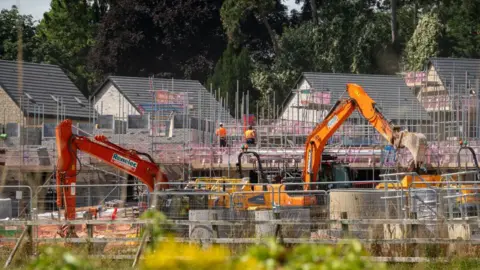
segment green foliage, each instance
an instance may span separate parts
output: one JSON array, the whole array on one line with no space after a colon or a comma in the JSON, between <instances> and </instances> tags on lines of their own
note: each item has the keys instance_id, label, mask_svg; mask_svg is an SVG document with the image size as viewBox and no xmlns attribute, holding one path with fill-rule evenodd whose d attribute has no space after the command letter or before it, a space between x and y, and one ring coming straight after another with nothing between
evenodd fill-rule
<instances>
[{"instance_id":1,"label":"green foliage","mask_svg":"<svg viewBox=\"0 0 480 270\"><path fill-rule=\"evenodd\" d=\"M98 75L87 67L87 58L90 51L95 42L94 37L98 23L106 7L104 1L81 1L53 0L51 3L51 10L45 14L43 19L38 27L38 36L41 41L38 54L43 62L59 65L66 72L69 77L86 96L91 91L98 80Z\"/></svg>"},{"instance_id":2,"label":"green foliage","mask_svg":"<svg viewBox=\"0 0 480 270\"><path fill-rule=\"evenodd\" d=\"M275 12L278 0L225 0L222 5L221 11L220 12L223 26L230 41L234 43L239 43L240 29L240 22L245 19L248 14L253 14L257 21L263 24L267 31L272 43L275 53L279 53L278 41L277 34L272 27L268 19L269 15Z\"/></svg>"},{"instance_id":3,"label":"green foliage","mask_svg":"<svg viewBox=\"0 0 480 270\"><path fill-rule=\"evenodd\" d=\"M167 218L164 214L160 212L155 210L150 209L143 213L140 219L153 221L151 223L147 224L143 233L148 231L151 241L148 242L148 246L151 251L157 244L159 238L164 237L169 226L167 223Z\"/></svg>"},{"instance_id":4,"label":"green foliage","mask_svg":"<svg viewBox=\"0 0 480 270\"><path fill-rule=\"evenodd\" d=\"M389 32L389 16L383 13L372 13L369 8L353 2L330 3L332 10L341 10L347 15L341 16L325 11L321 13L322 22L318 24L311 22L305 22L298 26L290 27L285 29L279 41L281 53L276 56L273 64L265 65L258 63L251 76L254 87L260 91L262 108L268 104L273 104L272 100L273 90L276 95L276 104L281 104L295 84L302 72L384 73L393 73L397 68L397 58L388 52Z\"/></svg>"},{"instance_id":5,"label":"green foliage","mask_svg":"<svg viewBox=\"0 0 480 270\"><path fill-rule=\"evenodd\" d=\"M352 1L316 0L318 23L313 22L311 0L298 0L303 6L288 19L282 0L144 0L140 1L122 0L52 0L50 9L36 28L31 16L20 15L16 8L0 11L0 59L16 60L18 51L17 24L21 22L23 60L58 64L87 96L103 77L112 74L123 76L155 76L194 79L210 83L217 89L221 89L223 97L229 96L228 105L233 108L237 79L242 91L250 90L253 106L258 96L262 108L273 105L273 91L280 105L302 72L372 73L393 74L401 69L400 56L409 70L422 69L428 58L435 56L480 57L480 0L438 0L396 0L396 17L398 28L396 44L392 45L391 34L392 21L391 1Z\"/></svg>"},{"instance_id":6,"label":"green foliage","mask_svg":"<svg viewBox=\"0 0 480 270\"><path fill-rule=\"evenodd\" d=\"M4 9L0 11L0 59L7 60L18 60L18 46L20 45L18 41L19 33L18 34L19 27L21 27L22 39L22 59L25 61L36 61L35 52L36 48L38 45L38 40L35 35L36 33L36 29L34 25L33 17L30 15L23 15L19 14L19 11L15 5L10 10Z\"/></svg>"},{"instance_id":7,"label":"green foliage","mask_svg":"<svg viewBox=\"0 0 480 270\"><path fill-rule=\"evenodd\" d=\"M317 47L320 28L309 21L297 27L290 27L285 29L280 41L282 49L282 54L276 57L276 64L279 69L294 71L298 75L303 71L315 70L317 59L314 57L317 53Z\"/></svg>"},{"instance_id":8,"label":"green foliage","mask_svg":"<svg viewBox=\"0 0 480 270\"><path fill-rule=\"evenodd\" d=\"M301 245L290 248L286 248L271 240L264 244L252 247L244 255L239 258L238 262L237 269L283 269L287 270L292 269L343 269L347 270L366 269L378 269L376 270L386 269L384 264L371 263L365 256L367 256L360 243L356 241L346 242L333 246L319 245Z\"/></svg>"},{"instance_id":9,"label":"green foliage","mask_svg":"<svg viewBox=\"0 0 480 270\"><path fill-rule=\"evenodd\" d=\"M455 57L463 57L476 58L480 57L480 20L478 14L480 14L480 2L473 0L464 0L460 1L452 2L444 7L442 16L446 22L446 35L448 40L449 54Z\"/></svg>"},{"instance_id":10,"label":"green foliage","mask_svg":"<svg viewBox=\"0 0 480 270\"><path fill-rule=\"evenodd\" d=\"M438 15L439 14L433 11L423 16L414 32L412 37L407 44L405 51L406 64L408 70L415 71L422 70L430 57L438 56L440 52L439 44L443 31L443 27Z\"/></svg>"},{"instance_id":11,"label":"green foliage","mask_svg":"<svg viewBox=\"0 0 480 270\"><path fill-rule=\"evenodd\" d=\"M292 269L323 269L327 270L331 269L360 270L374 269L379 270L386 269L384 264L369 261L366 253L363 249L360 243L356 241L346 242L334 246L316 245L301 245L288 248L279 244L272 239L262 244L250 247L244 254L237 257L230 257L230 253L224 247L216 246L211 246L207 248L201 248L195 244L190 244L176 243L172 240L160 243L158 243L153 251L149 251L142 262L142 269L228 269L237 270L262 269L267 270L282 269L287 270Z\"/></svg>"},{"instance_id":12,"label":"green foliage","mask_svg":"<svg viewBox=\"0 0 480 270\"><path fill-rule=\"evenodd\" d=\"M223 4L221 10L221 14L223 25L229 38L234 40L234 35L238 30L240 22L249 11L253 11L256 17L260 20L267 16L268 13L272 12L275 7L275 0L226 0Z\"/></svg>"},{"instance_id":13,"label":"green foliage","mask_svg":"<svg viewBox=\"0 0 480 270\"><path fill-rule=\"evenodd\" d=\"M56 246L50 246L43 250L40 254L29 266L28 269L37 270L85 270L96 269L95 265L88 259L77 251L77 252L60 247Z\"/></svg>"},{"instance_id":14,"label":"green foliage","mask_svg":"<svg viewBox=\"0 0 480 270\"><path fill-rule=\"evenodd\" d=\"M260 95L259 100L260 114L266 116L273 117L276 109L273 108L274 103L280 109L280 107L285 98L288 93L288 91L298 77L295 71L287 70L282 70L278 71L274 69L269 69L268 65L262 65L258 64L251 73L251 80L254 87L259 90ZM275 91L275 101L273 94Z\"/></svg>"},{"instance_id":15,"label":"green foliage","mask_svg":"<svg viewBox=\"0 0 480 270\"><path fill-rule=\"evenodd\" d=\"M204 83L225 48L225 39L220 18L220 9L222 0L176 0L166 1L158 0L142 1L119 0L112 1L108 11L102 21L96 36L96 42L89 59L93 68L103 74L113 74L121 76L147 76L151 75L199 80Z\"/></svg>"},{"instance_id":16,"label":"green foliage","mask_svg":"<svg viewBox=\"0 0 480 270\"><path fill-rule=\"evenodd\" d=\"M240 95L248 90L252 90L252 88L250 81L250 77L251 63L250 56L246 48L241 49L239 53L237 53L233 46L230 44L225 51L215 67L213 75L207 82L208 88L211 84L214 89L220 89L221 94L225 99L228 92L228 104L229 108L235 108L235 98L237 86L237 81L238 79L239 89L241 89ZM253 94L253 91L250 92Z\"/></svg>"}]
</instances>

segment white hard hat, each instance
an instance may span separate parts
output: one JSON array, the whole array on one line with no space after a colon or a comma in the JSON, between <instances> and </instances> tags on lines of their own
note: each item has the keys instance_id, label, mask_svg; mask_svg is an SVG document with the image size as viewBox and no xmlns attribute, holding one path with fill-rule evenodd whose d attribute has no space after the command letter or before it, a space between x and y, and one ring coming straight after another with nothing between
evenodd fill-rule
<instances>
[{"instance_id":1,"label":"white hard hat","mask_svg":"<svg viewBox=\"0 0 480 270\"><path fill-rule=\"evenodd\" d=\"M223 126L223 123L220 123L219 126Z\"/></svg>"}]
</instances>

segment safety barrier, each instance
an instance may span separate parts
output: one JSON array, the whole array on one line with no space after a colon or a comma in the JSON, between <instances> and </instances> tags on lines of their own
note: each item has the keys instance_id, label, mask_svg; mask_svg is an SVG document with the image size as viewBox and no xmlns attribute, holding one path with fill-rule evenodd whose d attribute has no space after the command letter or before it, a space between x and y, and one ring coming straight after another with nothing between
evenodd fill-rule
<instances>
[{"instance_id":1,"label":"safety barrier","mask_svg":"<svg viewBox=\"0 0 480 270\"><path fill-rule=\"evenodd\" d=\"M78 212L76 220L65 220L61 211L43 206L55 203L55 198L46 191L55 190L55 186L43 186L31 191L25 185L24 200L28 192L28 216L19 215L0 221L2 246L13 246L25 228L31 228L31 239L35 242L82 242L99 245L104 252L126 252L131 249L133 255L141 240L141 232L145 225L154 221L139 218L142 212L152 207L163 212L167 218L164 224L167 232L174 235L177 241L190 242L236 244L252 244L264 237L281 237L285 243L335 243L346 237L354 236L362 242L382 245L382 249L388 250L398 244L446 244L465 243L480 244L476 236L480 231L477 196L478 192L476 170L453 174L444 174L432 180L412 173L385 174L381 177L388 180L355 182L277 183L250 184L241 179L231 179L219 177L215 179L201 178L191 183L170 183L171 189L159 190L159 185L150 193L144 184L128 185L75 185ZM57 236L57 231L68 225L74 225L78 238L63 239ZM130 204L126 202L126 188L137 190L138 194ZM90 210L100 204L102 208L96 218ZM18 190L19 186L11 187L13 191L7 192L10 186L0 188L8 193ZM408 175L413 179L406 184L401 180Z\"/></svg>"},{"instance_id":2,"label":"safety barrier","mask_svg":"<svg viewBox=\"0 0 480 270\"><path fill-rule=\"evenodd\" d=\"M209 178L200 178L194 183L177 182L169 183L171 190L159 190L159 183L154 192L149 192L145 184L115 184L75 185L74 190L76 196L77 220L113 220L117 219L132 220L138 219L142 212L150 208L155 208L163 212L170 220L190 220L192 211L223 211L231 219L244 221L253 219L248 214L232 216L232 212L268 211L272 214L289 212L294 219L312 221L361 219L407 219L432 220L478 220L480 216L480 187L477 181L477 170L442 175L434 179L427 179L414 173L384 174L380 176L385 180L352 182L347 181L304 183L287 182L275 184L268 183L260 184L250 184L241 179L232 184L233 179L218 178L214 181L208 181ZM4 220L55 220L65 221L62 210L59 211L56 205L56 185L45 185L35 189L35 193L29 186L0 186L2 196L12 202L3 204L1 209L10 208ZM411 177L410 182L405 182L404 177ZM92 217L92 211L99 215ZM282 214L285 219L288 214Z\"/></svg>"},{"instance_id":3,"label":"safety barrier","mask_svg":"<svg viewBox=\"0 0 480 270\"><path fill-rule=\"evenodd\" d=\"M153 206L153 200L157 199L155 206L169 214L171 218L188 218L187 213L179 214L181 206L188 210L228 209L235 210L269 210L294 208L313 209L324 213L322 219L341 217L342 212L351 212L350 217L385 219L408 218L415 216L425 218L429 215L434 219L476 218L480 217L480 186L477 181L478 171L467 171L456 173L445 174L433 179L427 179L414 173L384 174L380 176L386 180L345 182L326 182L304 183L287 182L275 184L251 184L246 182L228 183L236 179L217 178L217 182L205 181L210 178L200 178L194 183L177 182L169 183L171 190L158 191L160 183L156 187L157 191L150 193L144 184L109 184L75 185L76 204L77 210L84 211L76 215L81 219L85 218L87 210L92 207L117 208L117 217L134 218L138 217L139 213ZM59 219L59 213L56 203L56 185L42 185L33 191L29 186L11 186L0 186L2 198L2 219L26 220L31 219ZM406 177L412 178L409 182L402 181ZM111 213L107 211L105 215L110 217ZM60 219L64 218L60 213Z\"/></svg>"},{"instance_id":4,"label":"safety barrier","mask_svg":"<svg viewBox=\"0 0 480 270\"><path fill-rule=\"evenodd\" d=\"M0 188L0 220L15 218L30 219L31 217L33 207L32 192L31 187L24 185L2 185Z\"/></svg>"},{"instance_id":5,"label":"safety barrier","mask_svg":"<svg viewBox=\"0 0 480 270\"><path fill-rule=\"evenodd\" d=\"M151 153L155 161L162 164L189 164L193 166L201 165L206 167L215 166L228 166L234 168L235 161L243 143L243 139L230 140L226 148L220 147L216 141L209 143L185 143L185 141L156 144L147 139L141 143L132 141L112 141L126 148L130 148L143 152ZM352 163L352 166L361 166L390 167L397 165L404 167L413 159L407 148L394 151L388 148L361 143L353 145L346 142L341 138L331 143L325 150L326 154L336 155L339 160ZM38 166L45 170L52 170L56 159L55 147L53 142L49 142L41 147L30 147L20 150L20 147L14 148L7 148L5 154L1 154L0 158L5 161L6 165L12 169L18 169L19 165L26 166ZM264 162L270 162L275 159L278 163L294 159L300 162L304 155L304 145L298 142L294 143L286 137L281 140L283 144L273 143L269 144L263 143L249 149L266 154L261 156ZM457 155L459 147L458 143L445 141L430 144L425 154L426 162L436 167L458 168ZM80 152L79 157L83 164L100 164L98 160ZM473 162L472 156L464 152L460 156L462 166L466 163L471 169ZM469 142L477 153L480 149L477 142Z\"/></svg>"}]
</instances>

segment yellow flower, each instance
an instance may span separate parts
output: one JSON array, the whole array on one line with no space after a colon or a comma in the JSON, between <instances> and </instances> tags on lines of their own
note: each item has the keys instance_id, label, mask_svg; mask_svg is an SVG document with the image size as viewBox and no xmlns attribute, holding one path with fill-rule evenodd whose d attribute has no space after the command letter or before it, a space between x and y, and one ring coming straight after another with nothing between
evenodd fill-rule
<instances>
[{"instance_id":1,"label":"yellow flower","mask_svg":"<svg viewBox=\"0 0 480 270\"><path fill-rule=\"evenodd\" d=\"M176 243L174 240L170 239L168 241L160 242L154 250L155 251L146 253L143 262L142 269L148 270L153 269L193 269L204 270L226 269L226 265L228 264L230 255L227 249L216 246L212 246L203 250L198 244Z\"/></svg>"}]
</instances>

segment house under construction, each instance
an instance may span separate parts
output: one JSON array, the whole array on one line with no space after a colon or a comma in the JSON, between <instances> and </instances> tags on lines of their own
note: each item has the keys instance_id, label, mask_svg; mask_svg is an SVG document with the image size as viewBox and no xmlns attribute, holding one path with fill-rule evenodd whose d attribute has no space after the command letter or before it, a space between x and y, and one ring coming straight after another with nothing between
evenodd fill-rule
<instances>
[{"instance_id":1,"label":"house under construction","mask_svg":"<svg viewBox=\"0 0 480 270\"><path fill-rule=\"evenodd\" d=\"M0 61L0 96L4 109L2 117L3 179L6 183L22 183L36 174L37 186L51 179L56 161L54 130L59 121L69 118L74 120L76 134L87 136L104 134L115 144L148 153L163 167L170 179L186 180L194 176L233 176L235 172L238 154L244 141L243 134L247 124L253 123L257 132L257 144L254 150L262 155L266 168L273 171L303 166L304 145L306 137L339 99L345 97L345 84L359 83L393 123L411 131L425 133L429 141L428 162L442 169L455 168L459 140L468 140L477 151L477 139L480 128L478 113L479 99L480 59L432 58L422 72L408 72L400 76L316 73L304 72L285 101L277 101L265 108L260 108L255 112L248 111L249 92L236 89L236 108L230 108L215 89L207 89L197 81L169 79L113 76L106 79L89 98L85 98L58 66ZM405 151L395 152L360 115L354 113L329 141L326 152L360 172L355 178L364 180L376 178L379 173L394 170L406 165L411 158ZM89 183L132 183L132 179L115 169L110 168L90 157L78 153L84 169L77 180ZM227 148L219 148L214 132L221 122L229 132ZM269 114L264 111L274 111L272 119L261 117ZM472 162L466 157L462 162Z\"/></svg>"}]
</instances>

